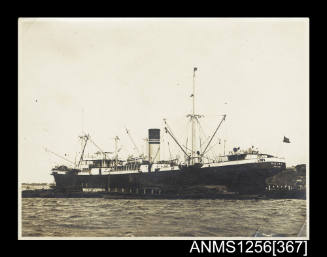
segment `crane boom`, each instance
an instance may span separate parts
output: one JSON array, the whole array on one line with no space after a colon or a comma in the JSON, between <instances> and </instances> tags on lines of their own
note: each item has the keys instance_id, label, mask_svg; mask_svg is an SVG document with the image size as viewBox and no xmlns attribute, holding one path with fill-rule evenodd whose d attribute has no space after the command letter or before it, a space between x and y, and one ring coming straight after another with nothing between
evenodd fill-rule
<instances>
[{"instance_id":1,"label":"crane boom","mask_svg":"<svg viewBox=\"0 0 327 257\"><path fill-rule=\"evenodd\" d=\"M165 127L166 134L167 132L173 139L183 152L189 159L190 157L179 143L177 140L171 133L167 127Z\"/></svg>"},{"instance_id":2,"label":"crane boom","mask_svg":"<svg viewBox=\"0 0 327 257\"><path fill-rule=\"evenodd\" d=\"M219 124L214 133L210 139L202 154L200 155L203 156L205 154L207 149L211 142L218 130L222 123L225 119L226 118L226 114L224 114L222 119Z\"/></svg>"}]
</instances>

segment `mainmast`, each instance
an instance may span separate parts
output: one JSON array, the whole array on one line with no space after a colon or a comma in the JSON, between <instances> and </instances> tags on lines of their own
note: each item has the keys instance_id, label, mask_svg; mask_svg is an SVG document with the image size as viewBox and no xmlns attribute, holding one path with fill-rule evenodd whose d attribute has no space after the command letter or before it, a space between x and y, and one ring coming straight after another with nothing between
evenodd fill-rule
<instances>
[{"instance_id":1,"label":"mainmast","mask_svg":"<svg viewBox=\"0 0 327 257\"><path fill-rule=\"evenodd\" d=\"M187 141L188 143L187 139L186 142L185 151L184 149L177 140L175 136L174 136L165 119L164 119L166 127L165 126L166 133L168 133L173 139L177 145L178 145L185 155L185 159L186 157L188 165L193 165L196 163L195 159L198 159L199 162L202 162L202 158L203 158L205 153L208 152L208 148L217 132L219 129L222 123L225 119L227 115L223 115L222 119L218 125L206 146L202 152L198 151L196 151L196 139L195 141L196 134L195 124L198 123L200 127L199 118L204 117L203 115L195 114L195 72L197 71L197 67L194 67L193 72L193 93L191 94L192 100L192 114L188 114L187 117L189 117L192 124L191 133L191 151L190 156L187 152L190 150L187 147ZM200 150L202 149L202 143L200 140Z\"/></svg>"},{"instance_id":2,"label":"mainmast","mask_svg":"<svg viewBox=\"0 0 327 257\"><path fill-rule=\"evenodd\" d=\"M197 67L194 67L193 72L193 92L191 96L193 98L192 100L193 106L192 110L192 114L186 116L189 117L190 117L192 125L191 134L191 164L194 164L194 160L195 158L194 154L196 147L196 142L195 137L196 139L196 133L195 126L197 119L201 117L201 115L199 115L195 114L195 72L197 71Z\"/></svg>"},{"instance_id":3,"label":"mainmast","mask_svg":"<svg viewBox=\"0 0 327 257\"><path fill-rule=\"evenodd\" d=\"M193 75L193 95L192 93L193 101L193 114L191 120L192 118L192 145L191 160L191 164L194 164L194 160L193 155L194 151L195 135L195 128L194 130L195 124L195 115L194 117L195 113L195 73L197 70L196 66L195 68L194 66Z\"/></svg>"}]
</instances>

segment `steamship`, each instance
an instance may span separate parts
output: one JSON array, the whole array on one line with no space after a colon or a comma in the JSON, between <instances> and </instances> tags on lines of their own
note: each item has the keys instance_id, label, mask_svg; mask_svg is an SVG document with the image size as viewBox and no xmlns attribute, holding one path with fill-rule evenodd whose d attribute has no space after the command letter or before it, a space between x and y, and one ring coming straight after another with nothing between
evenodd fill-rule
<instances>
[{"instance_id":1,"label":"steamship","mask_svg":"<svg viewBox=\"0 0 327 257\"><path fill-rule=\"evenodd\" d=\"M148 129L148 156L142 155L121 160L118 156L117 142L120 138L115 137L115 153L112 158L108 158L108 152L104 152L99 148L101 158L84 158L85 145L90 142L97 146L88 134L79 137L83 140L83 147L78 163L71 167L63 165L54 167L51 174L55 177L56 190L65 192L74 191L95 191L137 193L172 194L182 195L191 193L203 192L210 189L219 192L233 192L241 194L261 193L265 190L267 178L273 176L286 168L285 160L269 154L261 153L252 147L245 151L235 148L229 154L220 156L214 160L206 158L211 143L227 116L222 114L222 118L203 150L196 146L196 126L202 116L195 113L195 76L197 68L193 69L193 109L192 114L187 115L192 126L191 147L180 144L179 140L173 133L165 119L164 132L157 128ZM160 140L162 133L167 133L185 155L183 163L177 159L160 160Z\"/></svg>"}]
</instances>

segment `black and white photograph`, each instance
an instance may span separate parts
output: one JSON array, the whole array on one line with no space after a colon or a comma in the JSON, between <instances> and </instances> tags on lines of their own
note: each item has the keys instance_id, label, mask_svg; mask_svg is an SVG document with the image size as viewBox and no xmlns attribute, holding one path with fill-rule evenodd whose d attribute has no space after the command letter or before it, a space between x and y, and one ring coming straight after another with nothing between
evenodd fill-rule
<instances>
[{"instance_id":1,"label":"black and white photograph","mask_svg":"<svg viewBox=\"0 0 327 257\"><path fill-rule=\"evenodd\" d=\"M205 239L221 240L252 239L309 240L309 18L89 18L21 18L17 19L18 36L18 238L23 240L44 239Z\"/></svg>"}]
</instances>

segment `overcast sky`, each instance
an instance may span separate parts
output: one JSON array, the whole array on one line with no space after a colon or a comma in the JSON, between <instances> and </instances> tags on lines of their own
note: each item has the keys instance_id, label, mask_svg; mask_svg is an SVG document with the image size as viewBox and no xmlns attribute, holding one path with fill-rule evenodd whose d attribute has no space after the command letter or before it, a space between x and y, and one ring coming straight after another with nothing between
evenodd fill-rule
<instances>
[{"instance_id":1,"label":"overcast sky","mask_svg":"<svg viewBox=\"0 0 327 257\"><path fill-rule=\"evenodd\" d=\"M19 173L21 182L53 182L50 169L57 164L67 164L55 156L45 151L44 147L73 161L81 146L78 137L84 131L90 134L92 138L103 150L114 151L114 136L120 136L121 156L134 153L132 144L124 130L127 126L140 151L144 151L148 128L163 128L164 117L181 142L185 143L186 114L192 112L192 87L193 67L198 67L196 74L196 113L206 116L200 120L207 136L211 135L221 119L221 114L228 114L213 144L216 154L223 154L223 143L218 144L218 138L226 139L226 153L237 145L244 149L253 145L261 151L286 158L287 166L307 162L309 136L309 19L19 19ZM170 141L171 151L182 156L171 139L162 132L165 142ZM168 158L167 144L163 144L161 158ZM291 144L282 143L283 136L290 137ZM98 150L89 144L86 151L90 153Z\"/></svg>"}]
</instances>

